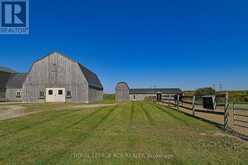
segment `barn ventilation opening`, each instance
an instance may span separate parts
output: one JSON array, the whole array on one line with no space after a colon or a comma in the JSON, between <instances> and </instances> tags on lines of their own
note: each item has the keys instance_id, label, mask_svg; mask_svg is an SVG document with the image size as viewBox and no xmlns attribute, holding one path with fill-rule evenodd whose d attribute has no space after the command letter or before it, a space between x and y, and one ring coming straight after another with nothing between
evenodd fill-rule
<instances>
[{"instance_id":1,"label":"barn ventilation opening","mask_svg":"<svg viewBox=\"0 0 248 165\"><path fill-rule=\"evenodd\" d=\"M45 97L45 92L44 91L40 91L40 99L44 99Z\"/></svg>"},{"instance_id":2,"label":"barn ventilation opening","mask_svg":"<svg viewBox=\"0 0 248 165\"><path fill-rule=\"evenodd\" d=\"M17 92L16 94L16 98L21 98L21 92Z\"/></svg>"},{"instance_id":3,"label":"barn ventilation opening","mask_svg":"<svg viewBox=\"0 0 248 165\"><path fill-rule=\"evenodd\" d=\"M49 90L48 93L49 95L53 95L53 90Z\"/></svg>"},{"instance_id":4,"label":"barn ventilation opening","mask_svg":"<svg viewBox=\"0 0 248 165\"><path fill-rule=\"evenodd\" d=\"M63 90L59 90L58 93L59 95L63 95Z\"/></svg>"},{"instance_id":5,"label":"barn ventilation opening","mask_svg":"<svg viewBox=\"0 0 248 165\"><path fill-rule=\"evenodd\" d=\"M71 92L72 91L67 91L66 96L67 98L71 98L72 97Z\"/></svg>"}]
</instances>

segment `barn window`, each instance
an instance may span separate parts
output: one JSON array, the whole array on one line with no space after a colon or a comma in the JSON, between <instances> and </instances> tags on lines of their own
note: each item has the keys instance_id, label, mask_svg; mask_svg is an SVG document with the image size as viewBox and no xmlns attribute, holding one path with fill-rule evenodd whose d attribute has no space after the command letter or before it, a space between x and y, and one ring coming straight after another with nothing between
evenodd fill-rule
<instances>
[{"instance_id":1,"label":"barn window","mask_svg":"<svg viewBox=\"0 0 248 165\"><path fill-rule=\"evenodd\" d=\"M40 91L40 98L45 98L45 92L44 91Z\"/></svg>"},{"instance_id":2,"label":"barn window","mask_svg":"<svg viewBox=\"0 0 248 165\"><path fill-rule=\"evenodd\" d=\"M53 90L49 90L48 93L49 95L53 95Z\"/></svg>"},{"instance_id":3,"label":"barn window","mask_svg":"<svg viewBox=\"0 0 248 165\"><path fill-rule=\"evenodd\" d=\"M17 92L16 94L16 98L21 98L21 92Z\"/></svg>"},{"instance_id":4,"label":"barn window","mask_svg":"<svg viewBox=\"0 0 248 165\"><path fill-rule=\"evenodd\" d=\"M63 95L63 90L58 90L58 94L60 95Z\"/></svg>"},{"instance_id":5,"label":"barn window","mask_svg":"<svg viewBox=\"0 0 248 165\"><path fill-rule=\"evenodd\" d=\"M67 98L71 98L72 96L71 95L71 91L67 91L66 96Z\"/></svg>"},{"instance_id":6,"label":"barn window","mask_svg":"<svg viewBox=\"0 0 248 165\"><path fill-rule=\"evenodd\" d=\"M54 63L52 67L52 72L57 72L57 65Z\"/></svg>"}]
</instances>

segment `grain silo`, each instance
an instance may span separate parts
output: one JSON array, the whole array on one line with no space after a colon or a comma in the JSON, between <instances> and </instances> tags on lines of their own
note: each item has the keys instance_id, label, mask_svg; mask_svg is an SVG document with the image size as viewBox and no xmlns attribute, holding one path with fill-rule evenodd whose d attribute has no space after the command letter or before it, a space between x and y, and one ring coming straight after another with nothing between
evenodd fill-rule
<instances>
[{"instance_id":1,"label":"grain silo","mask_svg":"<svg viewBox=\"0 0 248 165\"><path fill-rule=\"evenodd\" d=\"M129 91L129 87L127 83L123 82L119 82L116 86L115 91L116 89L116 102L125 102L130 100Z\"/></svg>"}]
</instances>

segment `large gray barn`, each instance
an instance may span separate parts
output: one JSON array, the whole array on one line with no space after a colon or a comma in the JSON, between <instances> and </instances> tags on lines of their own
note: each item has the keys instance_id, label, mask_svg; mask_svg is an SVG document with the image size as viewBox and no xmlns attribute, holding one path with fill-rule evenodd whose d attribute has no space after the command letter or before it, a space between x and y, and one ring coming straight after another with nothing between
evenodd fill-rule
<instances>
[{"instance_id":1,"label":"large gray barn","mask_svg":"<svg viewBox=\"0 0 248 165\"><path fill-rule=\"evenodd\" d=\"M34 102L75 102L90 103L102 100L103 96L103 87L101 83L96 74L91 71L82 65L65 56L60 53L54 52L43 58L33 63L28 73L17 73L10 69L6 68L0 68L0 100L11 101Z\"/></svg>"}]
</instances>

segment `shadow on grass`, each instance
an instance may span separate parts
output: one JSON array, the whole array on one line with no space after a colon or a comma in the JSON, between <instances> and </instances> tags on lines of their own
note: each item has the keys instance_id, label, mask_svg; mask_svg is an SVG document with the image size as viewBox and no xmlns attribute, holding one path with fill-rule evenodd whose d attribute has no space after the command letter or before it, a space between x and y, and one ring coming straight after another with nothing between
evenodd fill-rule
<instances>
[{"instance_id":1,"label":"shadow on grass","mask_svg":"<svg viewBox=\"0 0 248 165\"><path fill-rule=\"evenodd\" d=\"M105 107L103 108L101 108L96 110L85 117L83 117L79 120L66 127L65 129L68 129L73 127L84 121L85 121L91 118L103 110L107 108Z\"/></svg>"},{"instance_id":2,"label":"shadow on grass","mask_svg":"<svg viewBox=\"0 0 248 165\"><path fill-rule=\"evenodd\" d=\"M68 112L62 111L64 112L61 112L60 111L59 116L57 112L50 117L36 122L34 122L26 123L29 125L25 125L25 126L18 129L12 132L10 132L6 134L0 136L0 137L4 137L12 134L17 134L29 129L33 129L33 128L41 125L48 122L58 120L66 116L68 116L68 117L73 115L75 114L70 112L66 111ZM44 111L43 113L45 113Z\"/></svg>"},{"instance_id":3,"label":"shadow on grass","mask_svg":"<svg viewBox=\"0 0 248 165\"><path fill-rule=\"evenodd\" d=\"M63 150L56 153L52 155L47 159L46 159L44 163L47 164L52 162L50 161L56 161L56 162L60 159L58 158L62 158L66 153L70 152L70 149L76 147L76 146L81 144L85 142L88 138L92 136L96 129L100 127L100 125L104 123L115 110L118 107L116 106L112 108L110 108L108 113L101 118L95 125L88 130L86 136L84 131L82 134L81 134L77 136L79 138L83 136L84 136L82 140L80 140L80 143L75 141L68 145Z\"/></svg>"},{"instance_id":4,"label":"shadow on grass","mask_svg":"<svg viewBox=\"0 0 248 165\"><path fill-rule=\"evenodd\" d=\"M183 111L179 111L178 113L181 113L189 117L197 119L208 123L213 125L217 128L223 130L224 130L224 126L222 122L222 124L214 121L213 120L209 120L205 118L197 116L193 116L193 115ZM167 107L172 110L176 111L178 110L172 107Z\"/></svg>"},{"instance_id":5,"label":"shadow on grass","mask_svg":"<svg viewBox=\"0 0 248 165\"><path fill-rule=\"evenodd\" d=\"M185 125L189 126L188 122L185 120L177 116L172 112L166 109L165 109L158 105L152 104L150 102L150 105L155 106L153 107L157 107L155 108L165 113L176 120L180 122L185 124Z\"/></svg>"},{"instance_id":6,"label":"shadow on grass","mask_svg":"<svg viewBox=\"0 0 248 165\"><path fill-rule=\"evenodd\" d=\"M144 113L149 123L149 124L154 126L155 125L155 121L152 117L151 115L146 108L145 109L143 103L139 103L139 105Z\"/></svg>"},{"instance_id":7,"label":"shadow on grass","mask_svg":"<svg viewBox=\"0 0 248 165\"><path fill-rule=\"evenodd\" d=\"M131 106L131 110L129 120L129 126L128 124L129 129L130 129L133 123L134 115L134 104L132 101Z\"/></svg>"},{"instance_id":8,"label":"shadow on grass","mask_svg":"<svg viewBox=\"0 0 248 165\"><path fill-rule=\"evenodd\" d=\"M33 140L29 142L29 147L25 148L27 149L33 147L33 145L43 143L41 142L47 139L53 139L55 134L56 136L58 132L58 131L59 130L55 131L51 134L47 136L43 136L39 138ZM94 116L102 110L104 108L101 108L93 112L87 116L82 119L81 120L81 121L86 120L93 117ZM59 118L55 118L54 120L51 121L56 121L62 119L60 118L64 117L68 115L64 115ZM63 129L63 130L70 129L71 127L71 125L68 126L64 128ZM13 153L9 153L12 155L20 151L16 150L16 151L15 153L11 152ZM76 110L72 115L70 112L71 116L75 115L74 113L76 112ZM77 122L78 124L81 122ZM73 126L75 125L74 123ZM49 120L51 120L50 118Z\"/></svg>"},{"instance_id":9,"label":"shadow on grass","mask_svg":"<svg viewBox=\"0 0 248 165\"><path fill-rule=\"evenodd\" d=\"M85 117L84 117L77 121L72 124L71 123L68 127L67 125L64 129L66 130L67 129L73 128L72 127L77 125L82 122L87 120L93 117L104 109L106 109L106 107L102 108L96 110ZM35 142L40 142L45 139L47 138L42 138L40 139L38 139L40 140ZM72 116L75 114L70 115ZM57 118L56 120L58 120Z\"/></svg>"},{"instance_id":10,"label":"shadow on grass","mask_svg":"<svg viewBox=\"0 0 248 165\"><path fill-rule=\"evenodd\" d=\"M99 126L107 120L109 116L113 113L116 108L116 105L115 107L111 108L107 114L103 116L99 122L93 127L92 127L91 131L95 131Z\"/></svg>"}]
</instances>

